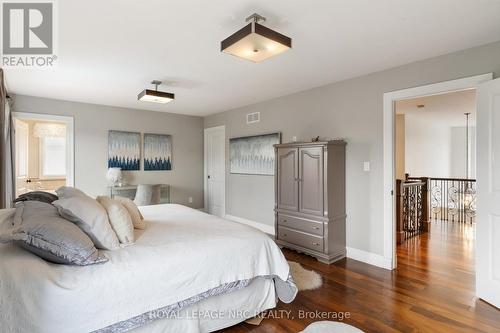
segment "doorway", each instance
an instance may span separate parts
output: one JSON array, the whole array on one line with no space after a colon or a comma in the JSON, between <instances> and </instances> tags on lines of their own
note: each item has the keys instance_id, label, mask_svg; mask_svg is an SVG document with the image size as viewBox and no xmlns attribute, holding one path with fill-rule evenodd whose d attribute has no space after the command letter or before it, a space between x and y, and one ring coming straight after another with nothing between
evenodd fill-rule
<instances>
[{"instance_id":1,"label":"doorway","mask_svg":"<svg viewBox=\"0 0 500 333\"><path fill-rule=\"evenodd\" d=\"M15 191L16 197L25 193L33 191L42 191L54 193L57 188L65 185L74 186L73 118L60 116L13 112L15 135Z\"/></svg>"},{"instance_id":2,"label":"doorway","mask_svg":"<svg viewBox=\"0 0 500 333\"><path fill-rule=\"evenodd\" d=\"M460 282L464 289L474 290L474 282L468 277L474 274L476 211L476 89L461 90L395 101L395 166L396 228L397 256L399 270L411 269L417 266L424 268L431 267L439 267L443 272L457 270L455 281ZM427 274L435 279L444 278L434 270Z\"/></svg>"},{"instance_id":3,"label":"doorway","mask_svg":"<svg viewBox=\"0 0 500 333\"><path fill-rule=\"evenodd\" d=\"M475 89L482 83L492 80L493 74L489 73L471 77L438 83L386 93L383 96L383 144L384 148L383 155L383 184L384 248L384 258L388 262L391 269L397 268L396 245L397 241L396 236L396 197L395 192L396 188L395 175L396 170L395 161L395 121L396 117L395 108L396 101L414 98L470 89Z\"/></svg>"},{"instance_id":4,"label":"doorway","mask_svg":"<svg viewBox=\"0 0 500 333\"><path fill-rule=\"evenodd\" d=\"M225 126L215 127L204 129L204 205L207 213L221 217L225 217L225 131Z\"/></svg>"}]
</instances>

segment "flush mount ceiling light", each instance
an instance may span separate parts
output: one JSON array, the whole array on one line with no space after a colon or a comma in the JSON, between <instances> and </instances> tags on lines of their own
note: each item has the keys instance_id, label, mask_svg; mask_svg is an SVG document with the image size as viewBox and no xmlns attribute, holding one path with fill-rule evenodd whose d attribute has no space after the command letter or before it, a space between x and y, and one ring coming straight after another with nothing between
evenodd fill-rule
<instances>
[{"instance_id":1,"label":"flush mount ceiling light","mask_svg":"<svg viewBox=\"0 0 500 333\"><path fill-rule=\"evenodd\" d=\"M260 62L285 51L291 48L292 39L258 23L260 21L265 21L264 17L255 13L245 20L250 23L221 42L221 51L241 58L255 62Z\"/></svg>"},{"instance_id":2,"label":"flush mount ceiling light","mask_svg":"<svg viewBox=\"0 0 500 333\"><path fill-rule=\"evenodd\" d=\"M158 91L158 86L162 84L162 82L157 80L152 80L151 84L155 85L155 90L146 89L141 92L138 96L138 100L142 101L158 103L165 104L174 100L175 96L173 93Z\"/></svg>"}]
</instances>

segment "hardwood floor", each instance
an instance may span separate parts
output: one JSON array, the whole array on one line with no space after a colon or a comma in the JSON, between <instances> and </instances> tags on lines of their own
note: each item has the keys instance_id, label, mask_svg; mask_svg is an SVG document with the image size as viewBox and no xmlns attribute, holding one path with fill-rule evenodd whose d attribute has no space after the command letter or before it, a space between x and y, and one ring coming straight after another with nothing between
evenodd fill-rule
<instances>
[{"instance_id":1,"label":"hardwood floor","mask_svg":"<svg viewBox=\"0 0 500 333\"><path fill-rule=\"evenodd\" d=\"M474 265L474 227L471 225L437 221L432 223L430 232L419 236L398 247L398 269L392 272L349 259L345 259L331 265L322 264L315 259L292 251L284 250L287 259L301 263L305 268L314 270L322 275L324 283L319 290L300 292L292 304L284 304L280 302L273 315L280 314L279 310L291 311L289 318L265 318L259 326L243 323L223 331L226 332L299 332L312 322L329 319L299 318L301 311L319 311L325 315L341 312L350 314L342 321L369 332L500 332L500 310L474 297L475 284Z\"/></svg>"}]
</instances>

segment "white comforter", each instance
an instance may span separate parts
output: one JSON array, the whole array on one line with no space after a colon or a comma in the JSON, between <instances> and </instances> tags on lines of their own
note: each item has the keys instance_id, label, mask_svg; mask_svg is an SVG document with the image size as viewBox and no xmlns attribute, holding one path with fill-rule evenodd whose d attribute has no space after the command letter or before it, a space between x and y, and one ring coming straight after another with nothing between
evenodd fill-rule
<instances>
[{"instance_id":1,"label":"white comforter","mask_svg":"<svg viewBox=\"0 0 500 333\"><path fill-rule=\"evenodd\" d=\"M285 282L289 274L289 267L282 253L273 241L263 233L253 228L225 220L179 205L171 204L145 207L140 208L148 223L147 230L136 232L136 244L114 251L102 251L110 259L106 264L80 267L51 264L12 244L0 246L0 332L88 332L106 327L133 317L189 298L226 283L262 276L275 275Z\"/></svg>"}]
</instances>

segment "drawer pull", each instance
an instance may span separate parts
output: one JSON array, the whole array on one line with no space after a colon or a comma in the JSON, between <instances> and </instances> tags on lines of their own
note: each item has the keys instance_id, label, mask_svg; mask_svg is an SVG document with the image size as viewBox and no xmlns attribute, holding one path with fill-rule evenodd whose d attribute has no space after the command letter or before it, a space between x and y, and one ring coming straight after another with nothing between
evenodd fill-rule
<instances>
[{"instance_id":1,"label":"drawer pull","mask_svg":"<svg viewBox=\"0 0 500 333\"><path fill-rule=\"evenodd\" d=\"M313 226L314 231L315 230L319 230L319 227L317 226Z\"/></svg>"},{"instance_id":2,"label":"drawer pull","mask_svg":"<svg viewBox=\"0 0 500 333\"><path fill-rule=\"evenodd\" d=\"M287 234L285 233L282 235L285 237L287 237Z\"/></svg>"},{"instance_id":3,"label":"drawer pull","mask_svg":"<svg viewBox=\"0 0 500 333\"><path fill-rule=\"evenodd\" d=\"M315 242L312 242L312 245L315 246L319 246L319 243Z\"/></svg>"},{"instance_id":4,"label":"drawer pull","mask_svg":"<svg viewBox=\"0 0 500 333\"><path fill-rule=\"evenodd\" d=\"M282 221L286 223L288 221L285 219Z\"/></svg>"}]
</instances>

